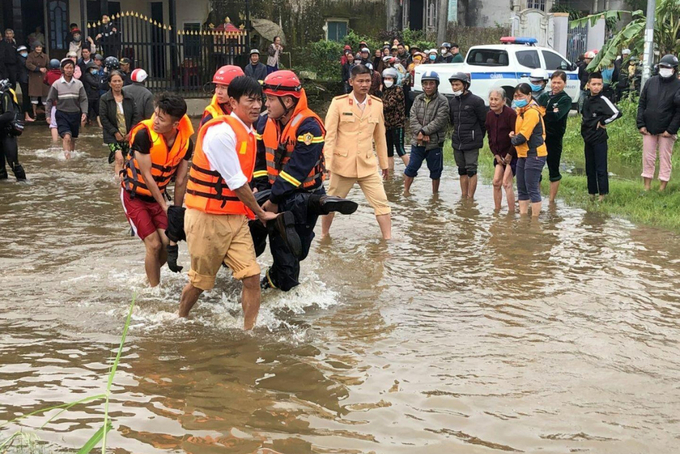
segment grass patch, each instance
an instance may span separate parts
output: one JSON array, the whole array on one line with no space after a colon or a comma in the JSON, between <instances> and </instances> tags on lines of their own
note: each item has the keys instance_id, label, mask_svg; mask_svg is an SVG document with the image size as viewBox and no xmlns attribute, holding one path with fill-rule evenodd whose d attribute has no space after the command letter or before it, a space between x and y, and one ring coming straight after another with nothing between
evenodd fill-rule
<instances>
[{"instance_id":1,"label":"grass patch","mask_svg":"<svg viewBox=\"0 0 680 454\"><path fill-rule=\"evenodd\" d=\"M105 393L86 397L76 401L37 410L26 414L7 422L0 424L0 429L9 425L17 423L30 416L43 414L56 409L60 410L39 427L42 429L65 411L77 405L93 401L104 399L104 420L102 425L82 447L78 450L78 454L89 454L100 442L102 454L106 453L107 441L106 436L113 426L109 417L109 399L111 392L111 387L120 361L131 319L136 299L136 294L129 307L128 313L117 352L108 375L107 385ZM16 452L30 454L44 453L41 439L34 433L21 430L15 432L4 440L0 441L0 453Z\"/></svg>"},{"instance_id":2,"label":"grass patch","mask_svg":"<svg viewBox=\"0 0 680 454\"><path fill-rule=\"evenodd\" d=\"M637 100L622 100L618 105L624 116L608 127L609 141L608 163L610 174L610 194L604 202L592 202L588 194L585 172L584 144L580 134L581 116L569 117L563 144L562 165L562 178L558 197L571 206L575 206L590 212L596 212L625 218L633 222L659 227L680 232L680 184L671 179L664 193L658 193L658 181L654 181L651 192L645 192L640 174L642 166L642 137L638 132L636 124ZM493 177L493 157L486 143L479 156L480 176L488 184ZM445 162L447 166L455 167L451 144L449 140L445 145ZM544 171L541 189L543 194L547 199L549 188L547 166ZM674 154L672 161L674 167L680 166L680 156Z\"/></svg>"}]
</instances>

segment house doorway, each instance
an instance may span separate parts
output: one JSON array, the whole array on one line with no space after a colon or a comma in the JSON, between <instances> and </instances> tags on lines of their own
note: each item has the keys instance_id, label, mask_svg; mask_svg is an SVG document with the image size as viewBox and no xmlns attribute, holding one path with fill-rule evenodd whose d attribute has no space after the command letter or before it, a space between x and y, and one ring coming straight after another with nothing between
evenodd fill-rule
<instances>
[{"instance_id":1,"label":"house doorway","mask_svg":"<svg viewBox=\"0 0 680 454\"><path fill-rule=\"evenodd\" d=\"M424 30L424 0L409 0L409 9L408 13L409 23L409 28L412 30Z\"/></svg>"}]
</instances>

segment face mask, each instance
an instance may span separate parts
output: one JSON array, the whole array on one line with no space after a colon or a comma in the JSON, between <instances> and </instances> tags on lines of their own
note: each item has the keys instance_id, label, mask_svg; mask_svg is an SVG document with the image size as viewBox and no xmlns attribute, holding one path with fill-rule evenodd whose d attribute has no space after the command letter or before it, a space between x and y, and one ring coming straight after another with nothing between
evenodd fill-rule
<instances>
[{"instance_id":1,"label":"face mask","mask_svg":"<svg viewBox=\"0 0 680 454\"><path fill-rule=\"evenodd\" d=\"M440 50L441 55L445 55L447 52L447 51L445 48Z\"/></svg>"},{"instance_id":2,"label":"face mask","mask_svg":"<svg viewBox=\"0 0 680 454\"><path fill-rule=\"evenodd\" d=\"M98 72L98 69L94 68L90 70L90 73L94 75L98 74L99 70Z\"/></svg>"},{"instance_id":3,"label":"face mask","mask_svg":"<svg viewBox=\"0 0 680 454\"><path fill-rule=\"evenodd\" d=\"M516 108L522 108L528 105L528 101L524 99L521 100L514 100L513 103Z\"/></svg>"},{"instance_id":4,"label":"face mask","mask_svg":"<svg viewBox=\"0 0 680 454\"><path fill-rule=\"evenodd\" d=\"M453 95L457 97L461 96L464 92L461 90L459 91L453 91Z\"/></svg>"},{"instance_id":5,"label":"face mask","mask_svg":"<svg viewBox=\"0 0 680 454\"><path fill-rule=\"evenodd\" d=\"M27 54L29 53L23 52L19 54L21 55L21 56L25 58L29 55Z\"/></svg>"},{"instance_id":6,"label":"face mask","mask_svg":"<svg viewBox=\"0 0 680 454\"><path fill-rule=\"evenodd\" d=\"M436 58L436 55L431 55L430 54L429 59L433 61L436 60L437 56Z\"/></svg>"},{"instance_id":7,"label":"face mask","mask_svg":"<svg viewBox=\"0 0 680 454\"><path fill-rule=\"evenodd\" d=\"M79 42L81 41L81 37L79 36L74 36L73 38L75 42Z\"/></svg>"},{"instance_id":8,"label":"face mask","mask_svg":"<svg viewBox=\"0 0 680 454\"><path fill-rule=\"evenodd\" d=\"M671 68L660 68L659 71L659 75L664 78L668 78L673 76L673 69Z\"/></svg>"},{"instance_id":9,"label":"face mask","mask_svg":"<svg viewBox=\"0 0 680 454\"><path fill-rule=\"evenodd\" d=\"M391 80L385 80L384 82L384 86L387 88L389 88L393 86L394 84L395 83Z\"/></svg>"},{"instance_id":10,"label":"face mask","mask_svg":"<svg viewBox=\"0 0 680 454\"><path fill-rule=\"evenodd\" d=\"M529 83L533 92L539 92L543 90L543 86L542 85L538 85L531 83Z\"/></svg>"}]
</instances>

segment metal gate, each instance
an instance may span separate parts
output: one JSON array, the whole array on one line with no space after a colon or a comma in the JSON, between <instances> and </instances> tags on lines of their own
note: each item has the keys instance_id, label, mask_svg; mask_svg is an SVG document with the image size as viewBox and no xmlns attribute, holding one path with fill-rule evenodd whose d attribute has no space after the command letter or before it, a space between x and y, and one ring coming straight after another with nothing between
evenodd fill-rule
<instances>
[{"instance_id":1,"label":"metal gate","mask_svg":"<svg viewBox=\"0 0 680 454\"><path fill-rule=\"evenodd\" d=\"M206 96L203 86L210 81L215 70L223 65L237 63L237 59L243 59L246 52L246 31L228 23L212 28L206 28L198 24L186 24L183 30L177 30L136 12L122 12L111 17L113 27L109 26L108 31L115 29L115 33L105 36L102 22L88 24L88 36L97 37L97 47L104 57L111 55L120 58L125 57L130 59L132 69L137 67L145 69L150 76L146 84L151 91L176 90L188 96Z\"/></svg>"},{"instance_id":2,"label":"metal gate","mask_svg":"<svg viewBox=\"0 0 680 454\"><path fill-rule=\"evenodd\" d=\"M579 56L585 53L587 50L588 24L576 27L570 27L568 31L567 50L567 59L572 62L576 62Z\"/></svg>"}]
</instances>

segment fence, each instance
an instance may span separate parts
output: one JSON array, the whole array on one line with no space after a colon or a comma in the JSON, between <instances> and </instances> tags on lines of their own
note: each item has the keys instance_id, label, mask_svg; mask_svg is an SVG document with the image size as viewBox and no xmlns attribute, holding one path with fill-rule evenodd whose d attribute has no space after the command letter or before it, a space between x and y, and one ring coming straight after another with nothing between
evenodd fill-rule
<instances>
[{"instance_id":1,"label":"fence","mask_svg":"<svg viewBox=\"0 0 680 454\"><path fill-rule=\"evenodd\" d=\"M569 61L573 62L577 61L578 57L586 52L587 48L588 24L576 27L571 27L568 29L567 40L568 38L567 47L567 54L566 56Z\"/></svg>"},{"instance_id":2,"label":"fence","mask_svg":"<svg viewBox=\"0 0 680 454\"><path fill-rule=\"evenodd\" d=\"M145 85L152 91L160 91L169 90L179 92L188 97L207 97L206 83L210 82L216 69L226 64L243 64L246 60L246 32L229 24L223 24L216 28L204 29L198 24L192 24L183 30L177 30L171 26L160 23L136 12L127 11L111 16L111 22L105 25L100 22L88 24L88 36L97 37L96 44L99 52L105 57L112 55L119 58L128 57L131 61L131 68L144 68L149 76Z\"/></svg>"}]
</instances>

